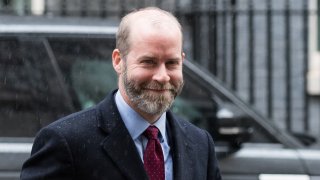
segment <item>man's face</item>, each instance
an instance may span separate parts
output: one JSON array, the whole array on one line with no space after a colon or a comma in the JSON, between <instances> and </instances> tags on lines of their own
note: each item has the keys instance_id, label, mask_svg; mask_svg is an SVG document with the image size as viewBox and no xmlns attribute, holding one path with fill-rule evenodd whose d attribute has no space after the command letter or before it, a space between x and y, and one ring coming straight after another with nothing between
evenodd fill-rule
<instances>
[{"instance_id":1,"label":"man's face","mask_svg":"<svg viewBox=\"0 0 320 180\"><path fill-rule=\"evenodd\" d=\"M169 109L174 99L180 92L183 86L182 64L184 56L182 53L182 39L179 31L175 32L176 31L169 32L152 28L139 28L139 32L136 32L134 28L131 33L130 50L124 61L122 71L120 78L127 97L123 97L129 101L129 104L141 112L150 115L159 115Z\"/></svg>"}]
</instances>

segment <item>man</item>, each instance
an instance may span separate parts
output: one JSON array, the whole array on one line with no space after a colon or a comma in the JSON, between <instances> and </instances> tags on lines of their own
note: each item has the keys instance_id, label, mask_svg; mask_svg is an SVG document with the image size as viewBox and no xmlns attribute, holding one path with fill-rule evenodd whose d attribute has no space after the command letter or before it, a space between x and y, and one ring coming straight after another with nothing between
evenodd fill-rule
<instances>
[{"instance_id":1,"label":"man","mask_svg":"<svg viewBox=\"0 0 320 180\"><path fill-rule=\"evenodd\" d=\"M152 179L198 180L207 179L217 180L221 179L215 153L214 146L211 136L205 131L198 128L186 121L180 119L172 114L169 109L175 98L180 92L183 86L182 64L185 56L182 50L182 43L183 39L180 23L169 13L157 8L145 8L131 13L124 17L120 24L117 36L117 46L112 55L113 66L118 75L119 80L118 85L119 89L108 95L106 99L92 108L70 115L51 124L40 131L35 140L30 158L24 163L20 179L110 179L114 180L129 179L135 180Z\"/></svg>"}]
</instances>

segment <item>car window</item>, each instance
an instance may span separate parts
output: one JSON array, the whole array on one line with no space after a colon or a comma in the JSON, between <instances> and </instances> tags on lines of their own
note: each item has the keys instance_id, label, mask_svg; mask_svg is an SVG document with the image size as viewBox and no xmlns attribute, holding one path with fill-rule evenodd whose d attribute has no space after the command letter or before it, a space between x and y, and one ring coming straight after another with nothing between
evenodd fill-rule
<instances>
[{"instance_id":1,"label":"car window","mask_svg":"<svg viewBox=\"0 0 320 180\"><path fill-rule=\"evenodd\" d=\"M69 95L64 93L59 85L59 81L48 60L48 56L41 42L33 39L17 38L0 39L0 79L0 92L0 104L1 102L0 111L1 125L0 136L34 136L41 126L42 127L55 119L73 111L73 108L68 106L65 102L65 97Z\"/></svg>"},{"instance_id":2,"label":"car window","mask_svg":"<svg viewBox=\"0 0 320 180\"><path fill-rule=\"evenodd\" d=\"M68 39L68 42L63 38L50 38L49 43L55 56L65 80L68 85L69 90L74 95L73 100L77 110L79 110L90 107L103 99L108 92L117 88L117 77L112 66L111 56L114 44L112 39L80 38Z\"/></svg>"},{"instance_id":3,"label":"car window","mask_svg":"<svg viewBox=\"0 0 320 180\"><path fill-rule=\"evenodd\" d=\"M203 88L189 78L186 74L184 77L185 81L185 85L183 90L180 96L176 100L171 108L173 112L184 118L188 120L192 123L200 127L209 131L214 135L214 129L216 125L216 120L217 104L212 100L208 97L209 93Z\"/></svg>"},{"instance_id":4,"label":"car window","mask_svg":"<svg viewBox=\"0 0 320 180\"><path fill-rule=\"evenodd\" d=\"M114 39L110 38L82 37L63 37L55 36L47 37L43 36L35 37L22 36L14 38L2 38L0 42L0 69L1 76L0 97L0 124L0 137L32 137L44 126L63 116L92 106L99 102L111 91L117 88L117 76L112 67L111 55L115 44ZM225 99L220 99L218 95L210 89L201 85L199 80L194 78L192 74L184 73L185 85L181 95L178 96L171 109L175 113L181 116L196 125L210 132L215 141L223 141L220 137L218 132L225 119L218 117L222 110L228 109L233 112L237 112L227 105L232 104ZM237 119L236 125L247 128L253 128L254 129L251 141L260 142L272 142L276 141L272 137L266 136L263 130L260 126L255 126L251 119L244 116L243 118Z\"/></svg>"},{"instance_id":5,"label":"car window","mask_svg":"<svg viewBox=\"0 0 320 180\"><path fill-rule=\"evenodd\" d=\"M195 74L184 72L185 85L181 95L176 100L172 109L176 113L188 120L197 126L207 130L213 137L217 144L223 144L230 141L229 137L223 136L221 135L222 131L234 131L242 129L250 133L249 138L244 141L249 142L272 143L280 143L273 136L266 132L266 130L230 101L224 97L220 95L221 93L214 90L203 84L202 80L194 77ZM235 138L234 136L230 136L230 138ZM242 142L242 139L238 140Z\"/></svg>"}]
</instances>

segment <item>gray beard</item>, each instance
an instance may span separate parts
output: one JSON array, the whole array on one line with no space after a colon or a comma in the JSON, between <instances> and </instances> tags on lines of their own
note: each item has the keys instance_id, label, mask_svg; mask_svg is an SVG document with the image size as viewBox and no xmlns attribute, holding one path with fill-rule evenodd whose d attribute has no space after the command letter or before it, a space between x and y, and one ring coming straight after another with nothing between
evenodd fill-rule
<instances>
[{"instance_id":1,"label":"gray beard","mask_svg":"<svg viewBox=\"0 0 320 180\"><path fill-rule=\"evenodd\" d=\"M127 75L127 71L125 68L125 71L123 75L123 83L126 93L128 96L131 102L136 105L139 110L145 113L152 115L160 115L168 110L171 106L172 105L175 98L181 92L183 85L183 81L180 82L176 87L172 85L163 85L156 82L150 83L146 83L138 85L134 80L129 80ZM145 90L142 90L146 87L151 87L157 89L167 88L170 89L170 95L169 97L165 95L156 95L149 93Z\"/></svg>"}]
</instances>

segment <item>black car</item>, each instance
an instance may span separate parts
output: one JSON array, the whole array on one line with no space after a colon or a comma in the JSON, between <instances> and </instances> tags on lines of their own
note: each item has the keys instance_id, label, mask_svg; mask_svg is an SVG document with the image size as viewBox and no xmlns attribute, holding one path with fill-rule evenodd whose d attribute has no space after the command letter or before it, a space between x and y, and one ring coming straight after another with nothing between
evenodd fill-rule
<instances>
[{"instance_id":1,"label":"black car","mask_svg":"<svg viewBox=\"0 0 320 180\"><path fill-rule=\"evenodd\" d=\"M22 18L8 17L1 17L0 26L0 179L19 179L19 174L22 164L30 155L33 138L40 128L65 115L90 107L103 99L106 94L117 87L117 77L113 69L111 61L111 54L115 44L116 21L106 20L67 18L60 19L54 18L42 18L26 17ZM186 59L184 66L185 87L182 93L176 100L171 110L198 126L209 131L215 140L220 166L224 180L316 180L320 180L320 150L306 150L305 145L289 134L277 128L271 121L267 121L225 87L217 80L194 62Z\"/></svg>"}]
</instances>

